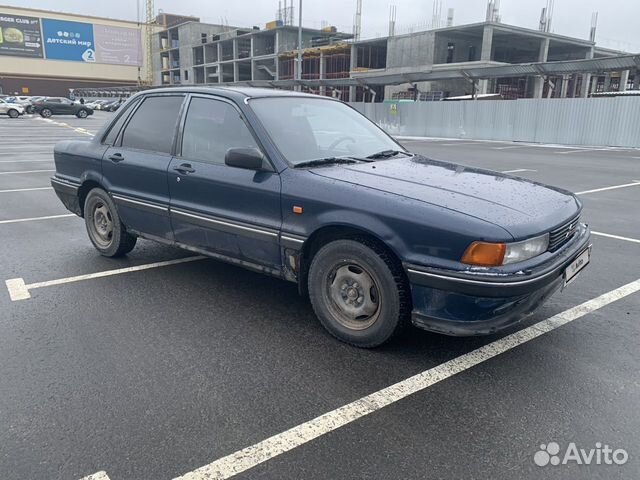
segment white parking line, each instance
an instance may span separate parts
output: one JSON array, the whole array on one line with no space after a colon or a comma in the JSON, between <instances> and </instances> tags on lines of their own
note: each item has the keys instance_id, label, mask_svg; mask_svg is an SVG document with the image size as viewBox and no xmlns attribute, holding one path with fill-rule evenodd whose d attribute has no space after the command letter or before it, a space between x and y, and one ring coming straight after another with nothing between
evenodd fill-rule
<instances>
[{"instance_id":1,"label":"white parking line","mask_svg":"<svg viewBox=\"0 0 640 480\"><path fill-rule=\"evenodd\" d=\"M34 163L49 162L54 160L51 158L45 158L47 159L37 160L0 160L0 163Z\"/></svg>"},{"instance_id":2,"label":"white parking line","mask_svg":"<svg viewBox=\"0 0 640 480\"><path fill-rule=\"evenodd\" d=\"M0 190L0 193L9 193L22 192L33 191L46 190L50 190L53 188L51 187L38 187L34 188L28 188L16 189Z\"/></svg>"},{"instance_id":3,"label":"white parking line","mask_svg":"<svg viewBox=\"0 0 640 480\"><path fill-rule=\"evenodd\" d=\"M527 147L524 145L518 145L516 146L497 147L491 147L492 149L499 150L503 150L520 148Z\"/></svg>"},{"instance_id":4,"label":"white parking line","mask_svg":"<svg viewBox=\"0 0 640 480\"><path fill-rule=\"evenodd\" d=\"M554 152L552 153L559 154L569 154L580 153L596 151L604 151L613 150L610 148L591 148L589 149L576 149L568 151L562 151Z\"/></svg>"},{"instance_id":5,"label":"white parking line","mask_svg":"<svg viewBox=\"0 0 640 480\"><path fill-rule=\"evenodd\" d=\"M246 448L219 459L194 471L187 473L175 480L184 480L227 479L324 435L429 387L560 327L640 290L640 279L628 284L551 317L538 323L411 377L285 431Z\"/></svg>"},{"instance_id":6,"label":"white parking line","mask_svg":"<svg viewBox=\"0 0 640 480\"><path fill-rule=\"evenodd\" d=\"M38 217L24 218L18 219L4 220L0 220L0 224L7 224L27 222L32 221L36 221L54 219L64 218L71 217L75 217L75 214L63 214L61 215L57 215Z\"/></svg>"},{"instance_id":7,"label":"white parking line","mask_svg":"<svg viewBox=\"0 0 640 480\"><path fill-rule=\"evenodd\" d=\"M595 189L584 191L574 193L577 195L580 195L599 192L604 191L612 190L616 189L625 188L633 186L640 186L640 181L636 180L633 180L632 183L612 186Z\"/></svg>"},{"instance_id":8,"label":"white parking line","mask_svg":"<svg viewBox=\"0 0 640 480\"><path fill-rule=\"evenodd\" d=\"M590 232L594 235L599 236L630 242L640 244L640 240L628 237L621 236L594 231Z\"/></svg>"},{"instance_id":9,"label":"white parking line","mask_svg":"<svg viewBox=\"0 0 640 480\"><path fill-rule=\"evenodd\" d=\"M104 471L100 471L82 478L82 479L79 480L110 480L106 472Z\"/></svg>"},{"instance_id":10,"label":"white parking line","mask_svg":"<svg viewBox=\"0 0 640 480\"><path fill-rule=\"evenodd\" d=\"M529 169L516 169L512 170L503 171L500 173L511 173L528 172L537 172L537 170Z\"/></svg>"},{"instance_id":11,"label":"white parking line","mask_svg":"<svg viewBox=\"0 0 640 480\"><path fill-rule=\"evenodd\" d=\"M11 300L14 301L25 300L31 298L30 290L76 282L98 278L140 271L201 260L208 257L202 256L193 256L184 258L129 267L64 278L30 284L26 284L23 278L18 278L10 279L5 281Z\"/></svg>"},{"instance_id":12,"label":"white parking line","mask_svg":"<svg viewBox=\"0 0 640 480\"><path fill-rule=\"evenodd\" d=\"M19 174L43 173L48 172L55 172L55 169L50 169L46 170L34 170L18 171L0 172L0 175Z\"/></svg>"}]
</instances>

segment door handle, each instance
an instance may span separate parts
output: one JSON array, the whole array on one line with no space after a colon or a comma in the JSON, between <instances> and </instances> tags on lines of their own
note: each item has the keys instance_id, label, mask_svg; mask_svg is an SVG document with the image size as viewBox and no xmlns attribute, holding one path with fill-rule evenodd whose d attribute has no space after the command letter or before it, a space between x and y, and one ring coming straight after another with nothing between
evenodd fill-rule
<instances>
[{"instance_id":1,"label":"door handle","mask_svg":"<svg viewBox=\"0 0 640 480\"><path fill-rule=\"evenodd\" d=\"M115 163L118 163L124 160L124 156L120 153L116 153L114 154L109 156L108 159Z\"/></svg>"},{"instance_id":2,"label":"door handle","mask_svg":"<svg viewBox=\"0 0 640 480\"><path fill-rule=\"evenodd\" d=\"M196 171L190 164L186 163L178 166L174 167L174 170L182 174L186 174L193 173Z\"/></svg>"}]
</instances>

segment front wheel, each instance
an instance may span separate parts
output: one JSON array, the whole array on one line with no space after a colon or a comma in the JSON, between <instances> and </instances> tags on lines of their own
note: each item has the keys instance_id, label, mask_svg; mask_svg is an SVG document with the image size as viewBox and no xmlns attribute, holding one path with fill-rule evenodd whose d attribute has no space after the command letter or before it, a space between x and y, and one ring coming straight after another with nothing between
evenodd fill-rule
<instances>
[{"instance_id":1,"label":"front wheel","mask_svg":"<svg viewBox=\"0 0 640 480\"><path fill-rule=\"evenodd\" d=\"M87 118L88 114L86 110L85 111L84 109L79 111L78 110L77 117L82 119Z\"/></svg>"},{"instance_id":2,"label":"front wheel","mask_svg":"<svg viewBox=\"0 0 640 480\"><path fill-rule=\"evenodd\" d=\"M89 237L95 248L99 251L101 255L108 257L116 257L124 255L130 252L135 246L137 237L127 232L119 217L115 204L107 193L103 190L99 188L94 188L88 194L85 201L84 212L85 224Z\"/></svg>"},{"instance_id":3,"label":"front wheel","mask_svg":"<svg viewBox=\"0 0 640 480\"><path fill-rule=\"evenodd\" d=\"M10 109L8 112L8 116L11 118L17 118L19 117L19 113L18 111L14 109Z\"/></svg>"},{"instance_id":4,"label":"front wheel","mask_svg":"<svg viewBox=\"0 0 640 480\"><path fill-rule=\"evenodd\" d=\"M40 115L44 118L48 118L52 116L52 112L50 109L46 108L40 112Z\"/></svg>"},{"instance_id":5,"label":"front wheel","mask_svg":"<svg viewBox=\"0 0 640 480\"><path fill-rule=\"evenodd\" d=\"M367 239L346 239L334 241L322 247L315 255L310 267L308 281L309 295L314 311L325 328L338 339L355 346L366 348L376 347L387 341L407 323L411 308L409 286L401 266L385 249Z\"/></svg>"}]
</instances>

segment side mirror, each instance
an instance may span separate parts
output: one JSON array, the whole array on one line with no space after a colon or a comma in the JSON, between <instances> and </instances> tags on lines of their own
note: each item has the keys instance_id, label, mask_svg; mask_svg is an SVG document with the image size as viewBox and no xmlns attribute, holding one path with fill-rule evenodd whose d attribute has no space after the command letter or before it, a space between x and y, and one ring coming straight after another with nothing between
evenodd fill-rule
<instances>
[{"instance_id":1,"label":"side mirror","mask_svg":"<svg viewBox=\"0 0 640 480\"><path fill-rule=\"evenodd\" d=\"M252 170L262 170L263 168L264 157L261 151L255 148L231 148L227 150L225 157L225 164L229 166Z\"/></svg>"}]
</instances>

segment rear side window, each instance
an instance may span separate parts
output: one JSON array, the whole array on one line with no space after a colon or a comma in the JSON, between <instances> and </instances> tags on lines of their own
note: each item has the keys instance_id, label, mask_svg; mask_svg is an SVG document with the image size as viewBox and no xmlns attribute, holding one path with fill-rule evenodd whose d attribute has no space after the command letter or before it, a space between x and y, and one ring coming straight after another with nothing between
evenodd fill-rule
<instances>
[{"instance_id":1,"label":"rear side window","mask_svg":"<svg viewBox=\"0 0 640 480\"><path fill-rule=\"evenodd\" d=\"M125 128L122 138L122 147L145 150L169 154L171 151L179 112L184 96L160 96L146 98L137 110Z\"/></svg>"},{"instance_id":2,"label":"rear side window","mask_svg":"<svg viewBox=\"0 0 640 480\"><path fill-rule=\"evenodd\" d=\"M122 127L129 115L129 114L135 107L139 103L139 99L137 99L130 104L126 106L126 108L113 124L108 133L103 140L103 144L114 145L117 137Z\"/></svg>"}]
</instances>

